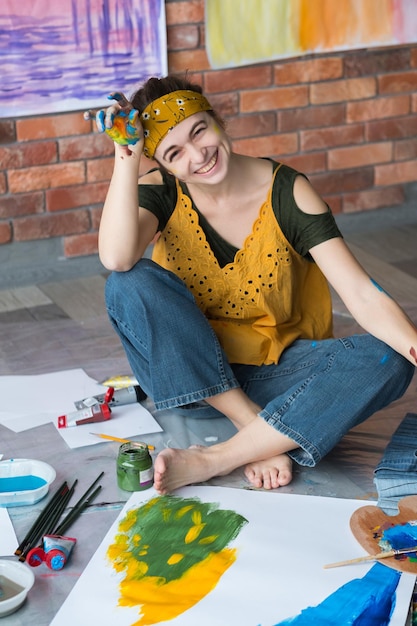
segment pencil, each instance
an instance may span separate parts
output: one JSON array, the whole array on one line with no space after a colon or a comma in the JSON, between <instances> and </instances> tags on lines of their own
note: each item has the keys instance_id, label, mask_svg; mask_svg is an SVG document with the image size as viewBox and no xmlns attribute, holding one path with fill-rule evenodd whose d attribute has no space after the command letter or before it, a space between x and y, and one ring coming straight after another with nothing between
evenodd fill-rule
<instances>
[{"instance_id":1,"label":"pencil","mask_svg":"<svg viewBox=\"0 0 417 626\"><path fill-rule=\"evenodd\" d=\"M44 525L45 521L57 503L69 489L66 480L55 493L48 504L44 508L33 524L30 528L23 540L19 545L15 552L15 556L20 556L28 543L34 543L39 537L39 530Z\"/></svg>"},{"instance_id":2,"label":"pencil","mask_svg":"<svg viewBox=\"0 0 417 626\"><path fill-rule=\"evenodd\" d=\"M395 549L388 551L381 552L375 555L369 555L364 557L360 557L353 559L330 564L325 565L324 568L330 568L348 565L367 561L376 560L381 560L387 558L409 553L417 553L417 546L414 547Z\"/></svg>"},{"instance_id":3,"label":"pencil","mask_svg":"<svg viewBox=\"0 0 417 626\"><path fill-rule=\"evenodd\" d=\"M123 443L138 443L148 447L149 450L155 450L155 448L153 445L147 444L144 442L136 442L132 440L121 438L116 437L108 435L101 433L94 433L90 432L90 434L94 435L101 438L112 441Z\"/></svg>"}]
</instances>

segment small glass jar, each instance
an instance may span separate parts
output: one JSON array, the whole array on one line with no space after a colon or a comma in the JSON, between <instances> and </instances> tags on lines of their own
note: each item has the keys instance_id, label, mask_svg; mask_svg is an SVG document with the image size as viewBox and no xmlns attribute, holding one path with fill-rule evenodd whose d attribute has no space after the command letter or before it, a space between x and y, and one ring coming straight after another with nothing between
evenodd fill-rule
<instances>
[{"instance_id":1,"label":"small glass jar","mask_svg":"<svg viewBox=\"0 0 417 626\"><path fill-rule=\"evenodd\" d=\"M153 462L148 448L145 444L138 442L125 443L120 446L117 461L117 482L120 489L130 492L144 490L152 486L153 482Z\"/></svg>"}]
</instances>

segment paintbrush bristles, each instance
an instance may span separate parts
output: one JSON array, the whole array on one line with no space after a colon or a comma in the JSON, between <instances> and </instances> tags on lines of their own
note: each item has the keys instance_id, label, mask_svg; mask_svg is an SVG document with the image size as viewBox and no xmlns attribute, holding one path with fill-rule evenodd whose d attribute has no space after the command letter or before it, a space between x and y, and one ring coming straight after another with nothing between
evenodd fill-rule
<instances>
[{"instance_id":1,"label":"paintbrush bristles","mask_svg":"<svg viewBox=\"0 0 417 626\"><path fill-rule=\"evenodd\" d=\"M417 546L414 547L395 549L388 551L381 552L375 555L369 555L335 563L325 565L324 567L325 569L348 565L363 562L374 560L380 560L392 557L403 554L413 553L417 553Z\"/></svg>"}]
</instances>

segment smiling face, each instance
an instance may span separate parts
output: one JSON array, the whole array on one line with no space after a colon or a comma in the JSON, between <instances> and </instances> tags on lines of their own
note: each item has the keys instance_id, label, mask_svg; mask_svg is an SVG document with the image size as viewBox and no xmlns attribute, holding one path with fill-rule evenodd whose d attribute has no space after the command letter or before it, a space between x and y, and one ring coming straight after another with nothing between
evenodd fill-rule
<instances>
[{"instance_id":1,"label":"smiling face","mask_svg":"<svg viewBox=\"0 0 417 626\"><path fill-rule=\"evenodd\" d=\"M230 141L223 129L218 125L213 116L206 112L201 112L190 116L172 129L161 142L155 152L155 159L167 170L184 182L198 184L213 184L221 182L224 178L227 172L231 150Z\"/></svg>"}]
</instances>

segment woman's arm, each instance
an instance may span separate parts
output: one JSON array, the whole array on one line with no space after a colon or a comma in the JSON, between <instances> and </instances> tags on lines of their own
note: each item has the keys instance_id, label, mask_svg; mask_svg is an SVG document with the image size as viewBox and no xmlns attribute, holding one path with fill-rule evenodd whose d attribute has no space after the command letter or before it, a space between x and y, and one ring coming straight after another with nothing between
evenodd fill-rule
<instances>
[{"instance_id":1,"label":"woman's arm","mask_svg":"<svg viewBox=\"0 0 417 626\"><path fill-rule=\"evenodd\" d=\"M99 255L103 264L107 269L115 271L128 271L141 258L156 233L159 220L149 211L139 207L138 184L140 165L143 148L143 131L138 114L123 94L116 92L108 97L117 101L105 110L98 111L96 115L97 128L101 132L107 132L114 141L115 152L114 169L102 213L99 231Z\"/></svg>"},{"instance_id":2,"label":"woman's arm","mask_svg":"<svg viewBox=\"0 0 417 626\"><path fill-rule=\"evenodd\" d=\"M335 237L311 248L309 252L325 276L329 283L339 295L354 318L363 329L386 343L417 366L417 329L402 309L367 273L356 259L342 238ZM327 211L326 205L319 196L305 179L298 177L295 182L294 189L294 196L300 209L308 213L315 214Z\"/></svg>"},{"instance_id":3,"label":"woman's arm","mask_svg":"<svg viewBox=\"0 0 417 626\"><path fill-rule=\"evenodd\" d=\"M318 245L310 250L311 255L329 282L339 295L354 318L363 329L385 342L415 365L417 364L417 329L402 309L364 270L341 238L335 238Z\"/></svg>"},{"instance_id":4,"label":"woman's arm","mask_svg":"<svg viewBox=\"0 0 417 626\"><path fill-rule=\"evenodd\" d=\"M113 271L126 271L132 268L142 256L155 235L158 227L158 220L151 212L146 209L139 207L138 186L140 157L142 152L142 142L134 146L121 146L115 143L115 153L114 170L102 212L99 233L99 253L101 261L106 268Z\"/></svg>"}]
</instances>

